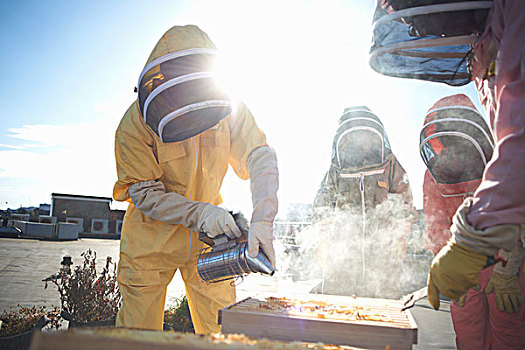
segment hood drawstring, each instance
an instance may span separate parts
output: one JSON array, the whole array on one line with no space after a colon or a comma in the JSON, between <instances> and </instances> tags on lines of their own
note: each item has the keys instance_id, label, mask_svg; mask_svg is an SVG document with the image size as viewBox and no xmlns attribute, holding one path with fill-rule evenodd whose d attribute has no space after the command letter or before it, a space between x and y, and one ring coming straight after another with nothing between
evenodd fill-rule
<instances>
[{"instance_id":1,"label":"hood drawstring","mask_svg":"<svg viewBox=\"0 0 525 350\"><path fill-rule=\"evenodd\" d=\"M362 221L362 232L361 247L362 269L362 273L364 279L366 272L365 255L365 246L366 224L366 214L365 195L365 191L364 180L365 176L382 174L386 171L383 167L382 169L364 171L357 173L341 173L341 178L359 178L359 188L361 199Z\"/></svg>"},{"instance_id":2,"label":"hood drawstring","mask_svg":"<svg viewBox=\"0 0 525 350\"><path fill-rule=\"evenodd\" d=\"M366 222L366 211L365 204L364 181L364 175L362 172L360 175L359 190L360 188L361 198L362 220L362 239L361 246L362 268L362 272L363 280L365 277L365 271L366 273L365 266L365 244Z\"/></svg>"}]
</instances>

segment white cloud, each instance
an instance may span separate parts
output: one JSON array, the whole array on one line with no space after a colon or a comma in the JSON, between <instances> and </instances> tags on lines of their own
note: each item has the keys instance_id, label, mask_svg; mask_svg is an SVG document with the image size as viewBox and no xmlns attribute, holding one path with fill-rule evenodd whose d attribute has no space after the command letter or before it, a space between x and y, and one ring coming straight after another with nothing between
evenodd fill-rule
<instances>
[{"instance_id":1,"label":"white cloud","mask_svg":"<svg viewBox=\"0 0 525 350\"><path fill-rule=\"evenodd\" d=\"M0 144L0 148L17 149L19 150L24 149L27 147L25 146L19 146L4 144Z\"/></svg>"},{"instance_id":2,"label":"white cloud","mask_svg":"<svg viewBox=\"0 0 525 350\"><path fill-rule=\"evenodd\" d=\"M112 121L61 126L44 124L34 125L27 125L9 130L11 137L30 142L22 147L0 151L0 184L10 184L9 188L10 192L0 190L1 200L0 205L5 206L5 198L13 198L14 203L23 198L24 205L37 205L44 202L49 203L51 192L58 192L103 196L111 196L112 185L116 177L114 161L114 131L116 126ZM31 203L26 203L30 197Z\"/></svg>"}]
</instances>

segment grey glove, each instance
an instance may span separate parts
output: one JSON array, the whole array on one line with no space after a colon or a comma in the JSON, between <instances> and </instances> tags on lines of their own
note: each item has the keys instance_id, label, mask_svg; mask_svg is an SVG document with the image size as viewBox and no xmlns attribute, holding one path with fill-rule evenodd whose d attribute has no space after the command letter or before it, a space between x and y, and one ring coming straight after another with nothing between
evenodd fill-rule
<instances>
[{"instance_id":1,"label":"grey glove","mask_svg":"<svg viewBox=\"0 0 525 350\"><path fill-rule=\"evenodd\" d=\"M520 286L517 280L517 275L505 275L494 271L484 291L487 294L494 292L495 293L496 303L498 311L503 312L505 311L510 314L518 311L519 307L523 302L523 297L521 293Z\"/></svg>"},{"instance_id":2,"label":"grey glove","mask_svg":"<svg viewBox=\"0 0 525 350\"><path fill-rule=\"evenodd\" d=\"M268 258L271 264L275 267L275 253L273 245L273 226L271 223L261 222L257 222L251 224L248 235L248 252L250 256L254 258L257 257L260 247Z\"/></svg>"},{"instance_id":3,"label":"grey glove","mask_svg":"<svg viewBox=\"0 0 525 350\"><path fill-rule=\"evenodd\" d=\"M226 234L231 239L241 236L241 232L237 226L233 217L227 210L210 204L205 204L201 213L198 218L198 226L201 232L205 232L211 239L222 234Z\"/></svg>"},{"instance_id":4,"label":"grey glove","mask_svg":"<svg viewBox=\"0 0 525 350\"><path fill-rule=\"evenodd\" d=\"M488 294L494 292L496 300L497 309L502 312L505 311L510 314L518 311L519 306L523 303L523 298L517 277L519 273L519 267L523 258L525 257L525 250L521 242L517 242L515 247L510 253L501 249L498 254L500 258L504 258L507 262L504 267L502 263L498 263L494 266L493 273L484 291Z\"/></svg>"},{"instance_id":5,"label":"grey glove","mask_svg":"<svg viewBox=\"0 0 525 350\"><path fill-rule=\"evenodd\" d=\"M220 234L225 234L230 238L240 237L241 233L230 213L226 210L208 203L190 200L174 192L167 192L163 183L157 180L139 182L129 187L129 194L136 208L149 217L157 220L174 224L179 224L184 226L195 232L205 232L212 238Z\"/></svg>"},{"instance_id":6,"label":"grey glove","mask_svg":"<svg viewBox=\"0 0 525 350\"><path fill-rule=\"evenodd\" d=\"M250 187L252 195L253 210L250 229L248 236L248 242L249 256L256 257L260 246L272 264L275 268L275 252L273 246L273 222L278 210L278 205L277 192L279 184L277 162L275 153L269 146L263 146L252 151L248 159L248 170L251 182Z\"/></svg>"}]
</instances>

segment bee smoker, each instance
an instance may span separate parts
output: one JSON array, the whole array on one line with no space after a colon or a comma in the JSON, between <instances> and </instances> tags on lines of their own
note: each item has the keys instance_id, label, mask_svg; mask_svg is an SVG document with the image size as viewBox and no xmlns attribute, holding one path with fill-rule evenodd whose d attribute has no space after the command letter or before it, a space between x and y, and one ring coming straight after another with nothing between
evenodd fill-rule
<instances>
[{"instance_id":1,"label":"bee smoker","mask_svg":"<svg viewBox=\"0 0 525 350\"><path fill-rule=\"evenodd\" d=\"M275 271L269 260L262 250L260 249L256 258L249 257L247 239L249 227L248 223L241 213L236 213L232 215L242 234L241 237L231 240L224 234L212 239L202 232L198 238L209 246L201 250L197 262L197 270L200 277L207 283L214 283L239 278L251 273L259 273L269 275L273 275Z\"/></svg>"}]
</instances>

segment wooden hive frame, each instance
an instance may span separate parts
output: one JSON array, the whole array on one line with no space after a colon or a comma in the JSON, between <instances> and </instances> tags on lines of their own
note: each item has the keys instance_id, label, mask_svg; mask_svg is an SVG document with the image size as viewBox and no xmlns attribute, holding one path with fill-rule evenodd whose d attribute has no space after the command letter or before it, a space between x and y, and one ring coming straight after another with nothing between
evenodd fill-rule
<instances>
[{"instance_id":1,"label":"wooden hive frame","mask_svg":"<svg viewBox=\"0 0 525 350\"><path fill-rule=\"evenodd\" d=\"M370 349L379 349L384 350L388 345L393 349L412 349L413 344L417 344L417 325L409 310L401 311L401 303L395 300L318 295L307 294L309 295L287 295L286 298L308 301L313 300L322 301L337 305L359 305L373 312L376 311L388 317L392 322L360 320L344 320L325 318L307 317L285 314L264 309L258 309L258 305L269 295L249 297L220 310L219 315L219 322L222 326L222 333L240 333L257 338L264 338L288 341L319 342L331 344L347 345Z\"/></svg>"}]
</instances>

